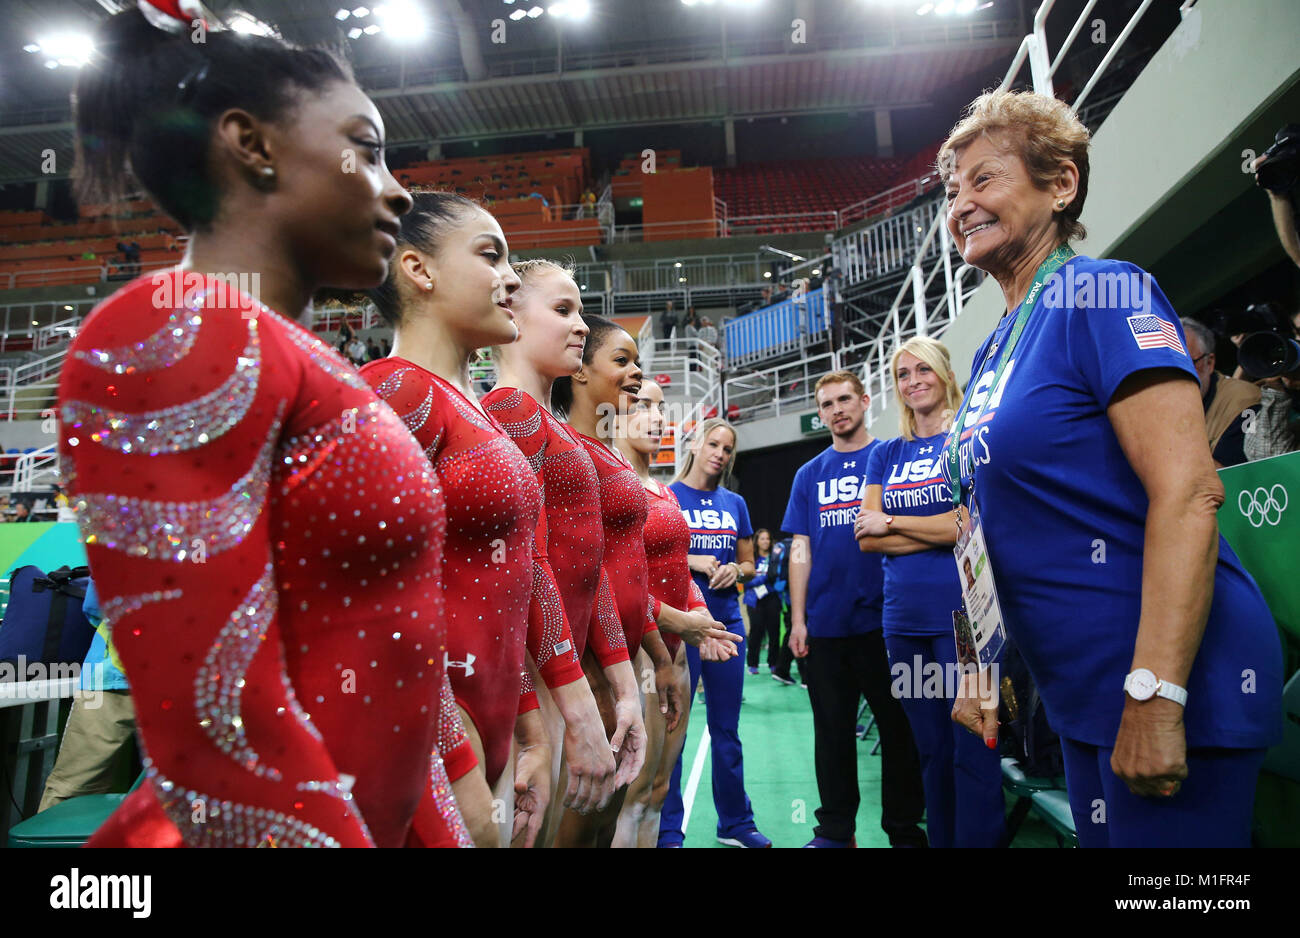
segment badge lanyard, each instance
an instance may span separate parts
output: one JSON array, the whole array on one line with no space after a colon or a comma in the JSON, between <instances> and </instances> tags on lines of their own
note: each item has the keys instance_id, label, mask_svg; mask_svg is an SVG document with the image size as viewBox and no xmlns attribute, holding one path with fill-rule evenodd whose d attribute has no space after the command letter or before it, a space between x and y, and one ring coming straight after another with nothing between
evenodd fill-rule
<instances>
[{"instance_id":1,"label":"badge lanyard","mask_svg":"<svg viewBox=\"0 0 1300 938\"><path fill-rule=\"evenodd\" d=\"M968 511L970 523L963 529L960 510L962 502L959 450L964 421L972 395L967 397L954 423L947 454L951 480L957 535L954 551L963 597L963 609L953 612L954 633L958 660L961 665L977 668L982 680L990 674L989 668L1000 656L1006 634L990 561L987 552L978 505L975 500L973 479ZM1026 297L1018 308L1016 318L1001 353L989 390L996 389L1012 356L1044 282L1075 253L1068 245L1062 244L1052 251L1038 268ZM983 708L996 699L992 687L980 690ZM976 371L982 371L989 355L998 351L993 344Z\"/></svg>"},{"instance_id":2,"label":"badge lanyard","mask_svg":"<svg viewBox=\"0 0 1300 938\"><path fill-rule=\"evenodd\" d=\"M1066 244L1061 244L1046 257L1036 272L1030 289L1019 307L1015 322L1001 354L990 389L996 389L1027 322L1038 294L1046 280L1076 253ZM951 477L953 505L956 510L962 503L959 449L964 420L972 395L968 395L953 424L953 434L948 450L948 459Z\"/></svg>"}]
</instances>

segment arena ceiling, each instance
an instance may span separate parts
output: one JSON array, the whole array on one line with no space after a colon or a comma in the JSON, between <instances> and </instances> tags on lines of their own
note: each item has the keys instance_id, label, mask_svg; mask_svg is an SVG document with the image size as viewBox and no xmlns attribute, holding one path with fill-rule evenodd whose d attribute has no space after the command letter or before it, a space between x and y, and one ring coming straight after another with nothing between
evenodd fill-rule
<instances>
[{"instance_id":1,"label":"arena ceiling","mask_svg":"<svg viewBox=\"0 0 1300 938\"><path fill-rule=\"evenodd\" d=\"M341 0L211 0L207 6L222 18L241 10L276 27L287 40L345 46L363 87L374 97L385 118L390 146L533 133L920 106L958 78L987 73L990 85L1000 79L1024 31L1017 0L998 0L965 17L920 17L900 0L754 0L748 4L688 6L677 0L590 0L591 15L581 23L547 15L509 19L516 9L554 5L554 0L413 0L425 11L427 31L417 42L398 43L384 33L348 38L347 31L373 19L337 18ZM74 67L45 68L43 53L26 53L23 47L62 29L89 29L125 0L6 0L6 32L0 40L0 183L40 178L43 151L71 154L72 134L68 96L75 79ZM800 42L794 40L796 18L805 24ZM66 175L70 158L54 175Z\"/></svg>"}]
</instances>

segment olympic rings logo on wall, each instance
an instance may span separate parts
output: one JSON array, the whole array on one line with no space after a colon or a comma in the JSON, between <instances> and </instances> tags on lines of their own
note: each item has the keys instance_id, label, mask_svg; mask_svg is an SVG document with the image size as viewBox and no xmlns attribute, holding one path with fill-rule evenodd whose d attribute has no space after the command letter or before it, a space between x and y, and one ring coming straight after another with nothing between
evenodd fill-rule
<instances>
[{"instance_id":1,"label":"olympic rings logo on wall","mask_svg":"<svg viewBox=\"0 0 1300 938\"><path fill-rule=\"evenodd\" d=\"M1289 499L1285 486L1281 483L1276 483L1269 490L1262 487L1252 490L1244 490L1239 493L1238 502L1239 510L1252 526L1258 528L1266 522L1271 526L1279 524L1283 513L1288 506Z\"/></svg>"}]
</instances>

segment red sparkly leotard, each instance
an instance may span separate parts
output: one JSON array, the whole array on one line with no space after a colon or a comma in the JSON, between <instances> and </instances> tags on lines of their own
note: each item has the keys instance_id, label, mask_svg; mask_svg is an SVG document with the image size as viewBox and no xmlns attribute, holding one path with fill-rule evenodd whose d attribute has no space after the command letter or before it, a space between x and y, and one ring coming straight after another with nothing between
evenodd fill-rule
<instances>
[{"instance_id":1,"label":"red sparkly leotard","mask_svg":"<svg viewBox=\"0 0 1300 938\"><path fill-rule=\"evenodd\" d=\"M91 840L93 846L390 846L469 842L435 746L439 722L460 724L454 707L444 712L444 615L440 576L445 519L438 481L400 421L347 364L311 333L218 281L174 271L135 280L91 313L70 348L59 387L61 471L77 511L104 612L130 683L148 778Z\"/></svg>"},{"instance_id":2,"label":"red sparkly leotard","mask_svg":"<svg viewBox=\"0 0 1300 938\"><path fill-rule=\"evenodd\" d=\"M482 399L485 407L491 411L537 471L545 501L538 537L543 545L561 597L578 656L583 656L589 643L602 668L628 659L628 649L602 564L605 549L598 476L591 458L575 433L540 406L529 394L513 388L496 388ZM593 615L599 589L605 592L605 601L599 604L601 615Z\"/></svg>"},{"instance_id":3,"label":"red sparkly leotard","mask_svg":"<svg viewBox=\"0 0 1300 938\"><path fill-rule=\"evenodd\" d=\"M599 479L605 546L604 563L628 648L633 655L639 647L644 633L656 628L650 613L651 603L647 583L647 558L643 534L648 510L646 493L635 471L623 456L584 434L576 434L591 457Z\"/></svg>"},{"instance_id":4,"label":"red sparkly leotard","mask_svg":"<svg viewBox=\"0 0 1300 938\"><path fill-rule=\"evenodd\" d=\"M535 473L517 446L492 418L483 414L455 387L433 373L404 359L392 357L364 365L360 373L404 420L441 478L448 520L444 575L447 616L447 664L455 699L469 715L483 742L488 783L494 786L507 764L521 695L532 697L524 666L529 608L535 585L534 569L535 535L541 509L541 495ZM451 779L457 780L464 770L456 752L443 753ZM566 654L581 674L571 646Z\"/></svg>"},{"instance_id":5,"label":"red sparkly leotard","mask_svg":"<svg viewBox=\"0 0 1300 938\"><path fill-rule=\"evenodd\" d=\"M649 505L644 533L649 575L649 591L656 600L678 609L692 610L708 606L689 569L688 558L691 535L677 500L672 491L660 483L654 482L654 491L647 491ZM665 631L662 636L670 655L674 657L681 644L681 637Z\"/></svg>"}]
</instances>

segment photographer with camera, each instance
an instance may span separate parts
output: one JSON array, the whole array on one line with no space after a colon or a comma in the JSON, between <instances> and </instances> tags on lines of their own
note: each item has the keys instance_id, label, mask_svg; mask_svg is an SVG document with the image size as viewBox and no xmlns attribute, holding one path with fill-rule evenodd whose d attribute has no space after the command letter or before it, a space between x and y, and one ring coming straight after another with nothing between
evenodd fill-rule
<instances>
[{"instance_id":1,"label":"photographer with camera","mask_svg":"<svg viewBox=\"0 0 1300 938\"><path fill-rule=\"evenodd\" d=\"M1201 388L1208 438L1216 469L1248 462L1244 446L1247 426L1253 426L1261 398L1261 389L1248 381L1226 376L1216 370L1216 336L1207 326L1189 317L1181 317L1187 348Z\"/></svg>"},{"instance_id":2,"label":"photographer with camera","mask_svg":"<svg viewBox=\"0 0 1300 938\"><path fill-rule=\"evenodd\" d=\"M1300 173L1300 124L1290 124L1278 131L1273 144L1255 160L1256 183L1268 192L1275 227L1284 250L1296 265L1300 267L1300 236L1297 232L1295 189Z\"/></svg>"},{"instance_id":3,"label":"photographer with camera","mask_svg":"<svg viewBox=\"0 0 1300 938\"><path fill-rule=\"evenodd\" d=\"M1243 368L1258 379L1256 383L1260 386L1261 401L1253 427L1245 434L1244 451L1247 460L1254 461L1300 450L1300 344L1294 335L1265 331L1248 336L1240 343L1239 356Z\"/></svg>"}]
</instances>

